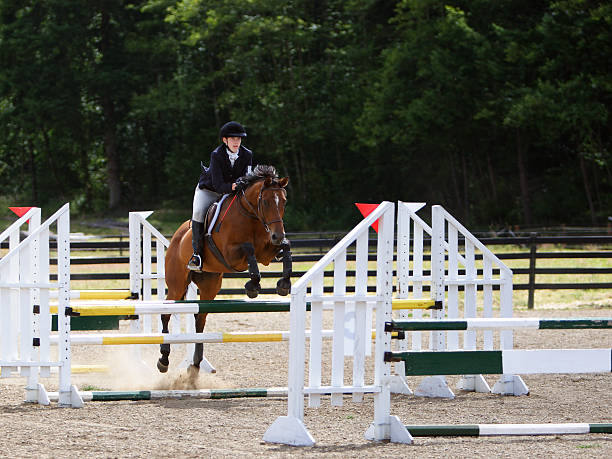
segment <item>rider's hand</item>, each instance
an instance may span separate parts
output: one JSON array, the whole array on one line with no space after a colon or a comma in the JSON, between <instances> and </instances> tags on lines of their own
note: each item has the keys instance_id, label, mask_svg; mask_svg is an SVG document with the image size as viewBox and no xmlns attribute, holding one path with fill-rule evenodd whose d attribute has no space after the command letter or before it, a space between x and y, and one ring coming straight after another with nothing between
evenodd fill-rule
<instances>
[{"instance_id":1,"label":"rider's hand","mask_svg":"<svg viewBox=\"0 0 612 459\"><path fill-rule=\"evenodd\" d=\"M245 190L248 186L248 181L243 177L241 177L236 180L236 183L233 184L232 189L232 190L237 191Z\"/></svg>"}]
</instances>

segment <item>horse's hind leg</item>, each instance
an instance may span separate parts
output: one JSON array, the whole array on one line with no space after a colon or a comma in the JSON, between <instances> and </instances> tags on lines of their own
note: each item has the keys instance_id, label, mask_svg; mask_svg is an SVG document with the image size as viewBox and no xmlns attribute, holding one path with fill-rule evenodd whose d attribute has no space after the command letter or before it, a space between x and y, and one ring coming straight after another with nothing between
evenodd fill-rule
<instances>
[{"instance_id":1,"label":"horse's hind leg","mask_svg":"<svg viewBox=\"0 0 612 459\"><path fill-rule=\"evenodd\" d=\"M200 342L195 344L193 359L193 363L189 366L188 371L191 374L195 374L199 373L201 363L203 359L203 343ZM195 323L196 333L202 333L204 329L206 321L207 314L195 314Z\"/></svg>"},{"instance_id":2,"label":"horse's hind leg","mask_svg":"<svg viewBox=\"0 0 612 459\"><path fill-rule=\"evenodd\" d=\"M191 273L186 267L187 262L191 253L191 233L188 222L184 222L173 235L165 255L165 278L168 291L166 298L169 300L179 300L184 299L189 285L191 281ZM160 344L160 350L161 356L158 361L157 366L160 372L167 372L169 363L170 344ZM170 318L170 314L162 314L161 316L163 333L169 333L168 324Z\"/></svg>"},{"instance_id":3,"label":"horse's hind leg","mask_svg":"<svg viewBox=\"0 0 612 459\"><path fill-rule=\"evenodd\" d=\"M160 350L161 356L158 360L157 365L158 370L162 373L166 373L168 371L169 361L170 348L170 344L166 343L160 345ZM169 333L168 325L171 315L169 314L161 314L162 328L162 333Z\"/></svg>"},{"instance_id":4,"label":"horse's hind leg","mask_svg":"<svg viewBox=\"0 0 612 459\"><path fill-rule=\"evenodd\" d=\"M168 270L166 279L168 287L168 292L167 299L172 300L181 300L185 298L189 284L191 281L189 274L185 269L180 273L184 275L181 277L174 275L168 276ZM160 350L161 356L158 360L157 365L158 370L162 373L167 373L169 364L170 344L164 343L160 345ZM161 314L162 329L162 333L169 333L169 329L168 325L170 320L171 314Z\"/></svg>"},{"instance_id":5,"label":"horse's hind leg","mask_svg":"<svg viewBox=\"0 0 612 459\"><path fill-rule=\"evenodd\" d=\"M222 274L218 273L213 273L206 272L194 274L194 279L197 284L200 291L200 300L212 300L215 298L221 287L222 279ZM193 362L188 368L188 372L193 375L197 375L200 369L200 365L203 359L203 343L195 343L194 349ZM203 313L201 314L195 314L196 329L196 333L202 333L206 323L207 313Z\"/></svg>"},{"instance_id":6,"label":"horse's hind leg","mask_svg":"<svg viewBox=\"0 0 612 459\"><path fill-rule=\"evenodd\" d=\"M166 373L168 371L169 361L170 348L170 344L164 343L160 345L160 350L161 356L158 360L157 365L158 370L162 373ZM161 314L162 329L162 333L169 334L169 329L168 325L172 314ZM173 295L169 290L168 299L184 299L185 297L188 284L191 281L187 277L187 284L182 295Z\"/></svg>"}]
</instances>

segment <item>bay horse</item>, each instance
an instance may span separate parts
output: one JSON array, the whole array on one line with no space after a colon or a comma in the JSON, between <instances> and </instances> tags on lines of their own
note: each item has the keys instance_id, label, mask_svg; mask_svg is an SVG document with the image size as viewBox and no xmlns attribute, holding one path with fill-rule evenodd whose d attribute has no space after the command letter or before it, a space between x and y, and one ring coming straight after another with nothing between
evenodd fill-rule
<instances>
[{"instance_id":1,"label":"bay horse","mask_svg":"<svg viewBox=\"0 0 612 459\"><path fill-rule=\"evenodd\" d=\"M220 290L224 273L248 270L250 279L245 285L247 295L251 298L256 297L261 289L258 262L266 266L276 257L282 257L283 265L282 277L277 284L277 294L284 296L288 294L291 286L290 279L292 266L290 244L285 235L283 219L287 197L286 188L289 178L279 178L273 166L258 165L253 172L238 180L238 188L223 201L215 226L210 235L203 235L204 241L202 248L203 262L201 271L191 271L186 266L192 254L192 232L189 220L183 223L173 235L165 256L165 271L168 300L184 300L190 281L198 286L200 300L213 300ZM203 355L203 343L196 343L192 364L188 367L189 374L198 374ZM161 356L156 365L161 373L168 372L170 344L160 344ZM203 333L207 314L195 314L196 333ZM161 314L162 332L167 334L170 314Z\"/></svg>"}]
</instances>

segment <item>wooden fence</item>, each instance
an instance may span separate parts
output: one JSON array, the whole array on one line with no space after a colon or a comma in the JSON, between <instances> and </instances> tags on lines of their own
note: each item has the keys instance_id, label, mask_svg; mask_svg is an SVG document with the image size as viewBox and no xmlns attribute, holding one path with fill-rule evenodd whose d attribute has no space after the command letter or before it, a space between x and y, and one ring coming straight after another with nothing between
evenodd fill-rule
<instances>
[{"instance_id":1,"label":"wooden fence","mask_svg":"<svg viewBox=\"0 0 612 459\"><path fill-rule=\"evenodd\" d=\"M534 308L534 291L541 290L570 289L612 289L612 267L538 267L538 260L567 260L586 259L612 259L612 236L543 236L533 232L529 236L513 237L481 237L481 241L495 252L493 246L512 246L517 248L516 252L500 252L495 255L502 260L529 260L527 268L511 268L515 276L528 275L528 282L514 282L514 290L528 290L528 308ZM71 275L71 280L122 280L129 279L129 242L127 236L114 236L114 240L82 241L71 241L72 265L96 265L125 264L125 272L113 272L78 273L76 268ZM317 261L345 235L341 233L296 233L287 235L291 240L294 263L313 263ZM611 275L605 282L592 282L586 279L573 282L537 282L544 275L570 275L579 277L589 275ZM263 278L279 278L283 267L278 262L278 270L261 272ZM244 293L243 288L223 288L219 295L239 295ZM224 278L241 278L248 279L248 273L225 273ZM77 256L83 251L100 253L101 256ZM264 288L261 293L268 294L276 293L274 288ZM292 277L297 278L301 277L305 271L293 271ZM112 255L102 256L103 252L112 252ZM368 286L368 291L373 291L376 286ZM354 272L348 271L347 276L354 276ZM424 259L429 261L429 256L425 254ZM423 275L429 275L429 271L424 271ZM330 271L328 275L332 277L334 272ZM374 276L374 269L369 275ZM350 253L347 261L351 261ZM52 259L52 264L58 262Z\"/></svg>"}]
</instances>

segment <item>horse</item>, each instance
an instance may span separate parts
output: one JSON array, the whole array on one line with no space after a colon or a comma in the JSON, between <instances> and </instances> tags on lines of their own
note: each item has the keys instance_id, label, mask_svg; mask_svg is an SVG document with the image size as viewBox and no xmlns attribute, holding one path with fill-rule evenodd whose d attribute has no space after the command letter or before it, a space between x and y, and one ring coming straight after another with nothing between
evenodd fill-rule
<instances>
[{"instance_id":1,"label":"horse","mask_svg":"<svg viewBox=\"0 0 612 459\"><path fill-rule=\"evenodd\" d=\"M285 236L283 219L287 197L286 188L289 177L279 178L274 167L259 164L253 171L237 181L237 189L222 202L215 228L208 234L203 235L204 241L202 248L203 262L201 271L191 271L186 266L192 254L192 236L190 220L184 222L172 236L165 258L165 271L168 300L184 300L190 282L194 282L199 290L200 300L213 300L220 290L224 273L244 271L248 269L250 279L245 285L246 294L251 298L256 297L261 289L258 262L266 266L274 259L282 258L283 266L282 278L277 283L277 294L284 296L288 294L291 286L290 278L292 267L290 243ZM192 362L187 371L193 375L198 373L203 354L203 343L196 343ZM160 344L161 356L157 363L158 370L163 373L168 372L170 344ZM196 332L202 333L205 326L207 313L195 314ZM169 314L161 314L162 333L168 333ZM205 224L210 224L210 214Z\"/></svg>"}]
</instances>

